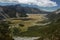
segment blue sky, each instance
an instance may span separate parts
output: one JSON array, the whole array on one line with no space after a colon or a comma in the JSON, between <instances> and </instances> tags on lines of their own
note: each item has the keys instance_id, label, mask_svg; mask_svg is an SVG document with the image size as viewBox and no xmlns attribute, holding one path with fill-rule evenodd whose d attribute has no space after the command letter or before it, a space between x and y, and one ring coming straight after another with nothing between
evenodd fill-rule
<instances>
[{"instance_id":1,"label":"blue sky","mask_svg":"<svg viewBox=\"0 0 60 40\"><path fill-rule=\"evenodd\" d=\"M56 8L60 8L60 0L51 0L54 1L58 4Z\"/></svg>"},{"instance_id":2,"label":"blue sky","mask_svg":"<svg viewBox=\"0 0 60 40\"><path fill-rule=\"evenodd\" d=\"M41 9L48 11L54 11L58 9L60 9L60 0L50 0L56 2L57 6L49 7L41 7Z\"/></svg>"}]
</instances>

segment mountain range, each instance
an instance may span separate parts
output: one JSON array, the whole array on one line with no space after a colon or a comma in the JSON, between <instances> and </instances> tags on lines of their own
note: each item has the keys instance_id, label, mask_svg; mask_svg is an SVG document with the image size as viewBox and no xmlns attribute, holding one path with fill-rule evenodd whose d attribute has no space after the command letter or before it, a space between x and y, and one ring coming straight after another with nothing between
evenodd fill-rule
<instances>
[{"instance_id":1,"label":"mountain range","mask_svg":"<svg viewBox=\"0 0 60 40\"><path fill-rule=\"evenodd\" d=\"M28 5L28 4L15 4L15 3L5 3L5 4L4 3L0 3L0 12L2 10L3 16L7 14L7 15L10 16L11 18L14 17L15 18L16 17L16 13L18 13L18 15L20 16L21 14L24 15L24 14L48 14L52 12L47 12L47 11L45 11L38 8L38 6L35 5ZM4 18L0 15L0 18ZM1 13L0 14L1 14Z\"/></svg>"},{"instance_id":2,"label":"mountain range","mask_svg":"<svg viewBox=\"0 0 60 40\"><path fill-rule=\"evenodd\" d=\"M30 11L31 13L32 9L35 10L33 13L38 13L36 14L40 13L44 13L43 14L47 13L51 13L41 9L40 8L39 6L30 4L29 6L29 4L25 4L12 2L0 2L0 6L6 6L4 7L8 6L12 7L15 6L13 7L18 6L20 6L20 8L23 7L22 10L24 8L28 13Z\"/></svg>"},{"instance_id":3,"label":"mountain range","mask_svg":"<svg viewBox=\"0 0 60 40\"><path fill-rule=\"evenodd\" d=\"M60 14L60 9L58 9L55 11L51 12L45 11L39 8L39 6L35 5L22 4L14 3L1 3L0 1L0 10L1 12L1 8L3 11L2 11L5 16L6 14L11 17L11 18L16 17L16 13L18 13L20 17L20 14L23 14L21 15L26 14L49 14L46 16L50 19L48 20L55 20L56 18L60 18L59 16ZM2 18L4 17L0 15L0 18ZM2 13L0 13L0 14L1 14Z\"/></svg>"}]
</instances>

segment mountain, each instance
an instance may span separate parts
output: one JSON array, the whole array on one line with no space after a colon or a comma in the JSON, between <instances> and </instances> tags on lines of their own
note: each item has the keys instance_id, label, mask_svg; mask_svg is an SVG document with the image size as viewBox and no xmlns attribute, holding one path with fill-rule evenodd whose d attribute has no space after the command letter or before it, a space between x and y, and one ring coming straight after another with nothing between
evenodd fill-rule
<instances>
[{"instance_id":1,"label":"mountain","mask_svg":"<svg viewBox=\"0 0 60 40\"><path fill-rule=\"evenodd\" d=\"M21 15L25 15L25 14L47 14L51 12L46 12L46 11L41 10L35 7L29 7L29 6L22 6L22 4L14 4L12 5L12 2L11 5L0 5L0 12L2 8L2 12L4 15L3 16L5 15L6 16L6 13L9 17L14 18L16 17L16 13L18 13L19 16L21 16ZM0 18L4 18L0 15ZM27 5L27 4L26 4ZM1 14L1 13L0 13Z\"/></svg>"},{"instance_id":2,"label":"mountain","mask_svg":"<svg viewBox=\"0 0 60 40\"><path fill-rule=\"evenodd\" d=\"M25 7L23 8L28 12L32 12L33 10L36 11L32 13L38 13L36 14L40 13L44 13L43 14L47 13L51 13L46 11L45 11L41 9L40 8L39 6L31 4L29 5L30 4L25 4L13 2L0 2L0 6L16 6L16 5L21 7Z\"/></svg>"},{"instance_id":3,"label":"mountain","mask_svg":"<svg viewBox=\"0 0 60 40\"><path fill-rule=\"evenodd\" d=\"M31 2L30 6L29 4L18 3L16 2L0 2L0 5L3 6L15 5L19 5L18 4L24 7L30 7L37 8L41 8L39 6L35 5L34 6Z\"/></svg>"},{"instance_id":4,"label":"mountain","mask_svg":"<svg viewBox=\"0 0 60 40\"><path fill-rule=\"evenodd\" d=\"M5 6L12 5L16 5L18 3L12 2L0 2L0 6Z\"/></svg>"},{"instance_id":5,"label":"mountain","mask_svg":"<svg viewBox=\"0 0 60 40\"><path fill-rule=\"evenodd\" d=\"M47 15L47 17L48 17L50 21L54 21L57 22L55 21L60 20L60 9L55 10L57 11L52 12L52 13Z\"/></svg>"}]
</instances>

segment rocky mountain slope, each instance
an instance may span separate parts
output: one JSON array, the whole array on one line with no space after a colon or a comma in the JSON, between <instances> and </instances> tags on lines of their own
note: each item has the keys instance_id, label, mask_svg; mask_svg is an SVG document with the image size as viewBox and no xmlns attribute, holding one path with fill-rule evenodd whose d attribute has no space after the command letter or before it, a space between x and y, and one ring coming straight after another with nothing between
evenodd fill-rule
<instances>
[{"instance_id":1,"label":"rocky mountain slope","mask_svg":"<svg viewBox=\"0 0 60 40\"><path fill-rule=\"evenodd\" d=\"M34 7L28 7L27 5L26 7L22 6L20 4L16 4L16 5L5 5L5 6L0 5L0 12L2 10L2 12L3 14L7 14L9 17L16 17L16 13L18 13L19 16L21 16L21 15L25 15L25 14L47 14L51 12L47 12ZM0 18L4 18L0 15ZM1 14L1 13L0 13Z\"/></svg>"},{"instance_id":2,"label":"rocky mountain slope","mask_svg":"<svg viewBox=\"0 0 60 40\"><path fill-rule=\"evenodd\" d=\"M60 9L55 10L57 11L52 12L52 13L47 15L47 17L48 17L50 21L55 21L60 20Z\"/></svg>"}]
</instances>

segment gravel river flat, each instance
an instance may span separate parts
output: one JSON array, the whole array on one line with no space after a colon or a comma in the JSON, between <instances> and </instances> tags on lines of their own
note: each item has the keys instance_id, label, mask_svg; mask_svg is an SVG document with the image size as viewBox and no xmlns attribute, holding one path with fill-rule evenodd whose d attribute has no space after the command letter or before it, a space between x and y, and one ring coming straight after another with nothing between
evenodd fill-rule
<instances>
[{"instance_id":1,"label":"gravel river flat","mask_svg":"<svg viewBox=\"0 0 60 40\"><path fill-rule=\"evenodd\" d=\"M34 40L40 38L38 37L14 37L15 40Z\"/></svg>"}]
</instances>

